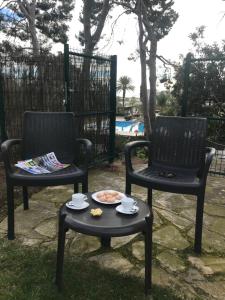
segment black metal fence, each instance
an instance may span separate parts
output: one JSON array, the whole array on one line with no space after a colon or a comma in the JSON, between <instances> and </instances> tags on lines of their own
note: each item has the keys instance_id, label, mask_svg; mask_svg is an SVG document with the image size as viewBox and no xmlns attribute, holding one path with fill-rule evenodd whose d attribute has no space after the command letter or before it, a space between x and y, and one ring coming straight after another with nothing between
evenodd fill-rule
<instances>
[{"instance_id":1,"label":"black metal fence","mask_svg":"<svg viewBox=\"0 0 225 300\"><path fill-rule=\"evenodd\" d=\"M183 116L200 116L207 117L208 121L208 145L216 148L216 154L210 170L211 174L221 175L225 176L225 57L195 58L190 54L188 54L185 60L183 94L181 111Z\"/></svg>"},{"instance_id":2,"label":"black metal fence","mask_svg":"<svg viewBox=\"0 0 225 300\"><path fill-rule=\"evenodd\" d=\"M1 57L0 63L1 89L0 101L1 103L1 115L5 119L1 123L2 141L7 137L12 138L21 137L23 124L23 114L25 110L36 111L63 111L64 109L63 103L64 93L63 66L63 55L51 56L44 55L32 57L25 54L16 57L6 56Z\"/></svg>"},{"instance_id":3,"label":"black metal fence","mask_svg":"<svg viewBox=\"0 0 225 300\"><path fill-rule=\"evenodd\" d=\"M65 47L64 53L65 57L65 83L66 85L65 104L68 111L73 111L77 118L79 131L94 143L95 160L101 160L107 156L111 162L114 156L115 132L116 95L116 74L117 60L116 56L109 57L91 56L78 53L70 50L66 44Z\"/></svg>"},{"instance_id":4,"label":"black metal fence","mask_svg":"<svg viewBox=\"0 0 225 300\"><path fill-rule=\"evenodd\" d=\"M73 111L77 118L78 131L82 137L90 138L94 145L94 154L95 160L106 159L111 161L114 156L115 124L116 100L116 56L108 57L88 56L70 51L68 45L66 45L64 54L52 55L41 55L37 57L30 56L26 54L15 57L8 56L6 55L0 58L0 141L4 141L7 138L12 138L21 137L23 125L23 113L28 110L35 111Z\"/></svg>"}]
</instances>

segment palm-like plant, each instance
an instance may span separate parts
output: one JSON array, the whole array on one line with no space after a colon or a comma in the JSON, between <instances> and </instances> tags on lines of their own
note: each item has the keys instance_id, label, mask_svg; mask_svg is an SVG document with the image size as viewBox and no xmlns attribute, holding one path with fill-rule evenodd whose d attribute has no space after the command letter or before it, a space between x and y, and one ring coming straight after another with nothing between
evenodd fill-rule
<instances>
[{"instance_id":1,"label":"palm-like plant","mask_svg":"<svg viewBox=\"0 0 225 300\"><path fill-rule=\"evenodd\" d=\"M122 95L123 107L124 109L124 104L127 90L128 91L132 91L136 88L132 85L132 79L130 77L126 76L121 76L118 81L117 86L117 91L122 91Z\"/></svg>"}]
</instances>

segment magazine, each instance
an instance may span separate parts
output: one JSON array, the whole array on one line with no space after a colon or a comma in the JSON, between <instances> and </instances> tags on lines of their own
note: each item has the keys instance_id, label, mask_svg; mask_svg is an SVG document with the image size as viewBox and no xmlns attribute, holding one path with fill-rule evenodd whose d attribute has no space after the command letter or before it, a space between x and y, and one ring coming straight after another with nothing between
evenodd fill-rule
<instances>
[{"instance_id":1,"label":"magazine","mask_svg":"<svg viewBox=\"0 0 225 300\"><path fill-rule=\"evenodd\" d=\"M15 166L28 172L34 174L45 174L54 172L60 170L69 166L69 164L66 164L60 163L56 157L54 152L52 152L35 158L22 161L18 161L15 165Z\"/></svg>"}]
</instances>

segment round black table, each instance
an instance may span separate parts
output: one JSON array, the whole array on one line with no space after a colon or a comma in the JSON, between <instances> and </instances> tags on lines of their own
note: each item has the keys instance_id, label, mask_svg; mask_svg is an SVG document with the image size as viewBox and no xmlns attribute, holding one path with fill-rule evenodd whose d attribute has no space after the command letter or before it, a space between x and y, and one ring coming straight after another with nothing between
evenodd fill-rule
<instances>
[{"instance_id":1,"label":"round black table","mask_svg":"<svg viewBox=\"0 0 225 300\"><path fill-rule=\"evenodd\" d=\"M137 204L139 210L136 214L130 215L121 214L115 210L116 205L99 204L91 198L92 193L87 194L89 205L90 206L83 210L74 210L67 208L65 204L60 208L59 215L58 247L57 254L56 281L56 284L60 290L62 286L63 263L64 257L65 237L67 229L71 229L77 232L94 236L100 236L103 246L109 246L111 237L130 235L139 232L143 232L145 239L145 293L148 294L151 289L151 278L152 244L152 227L153 219L152 212L146 203L136 198ZM99 217L93 217L90 213L90 209L100 207L103 211L103 214Z\"/></svg>"}]
</instances>

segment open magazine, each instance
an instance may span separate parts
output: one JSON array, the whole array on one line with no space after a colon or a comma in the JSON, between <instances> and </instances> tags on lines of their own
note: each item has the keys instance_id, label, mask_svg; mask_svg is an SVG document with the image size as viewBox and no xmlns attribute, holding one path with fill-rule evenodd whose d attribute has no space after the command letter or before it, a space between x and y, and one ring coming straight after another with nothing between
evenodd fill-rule
<instances>
[{"instance_id":1,"label":"open magazine","mask_svg":"<svg viewBox=\"0 0 225 300\"><path fill-rule=\"evenodd\" d=\"M22 161L18 161L15 165L15 166L33 174L45 174L54 172L60 170L69 166L69 164L64 164L60 163L56 157L54 152L52 152L35 158Z\"/></svg>"}]
</instances>

